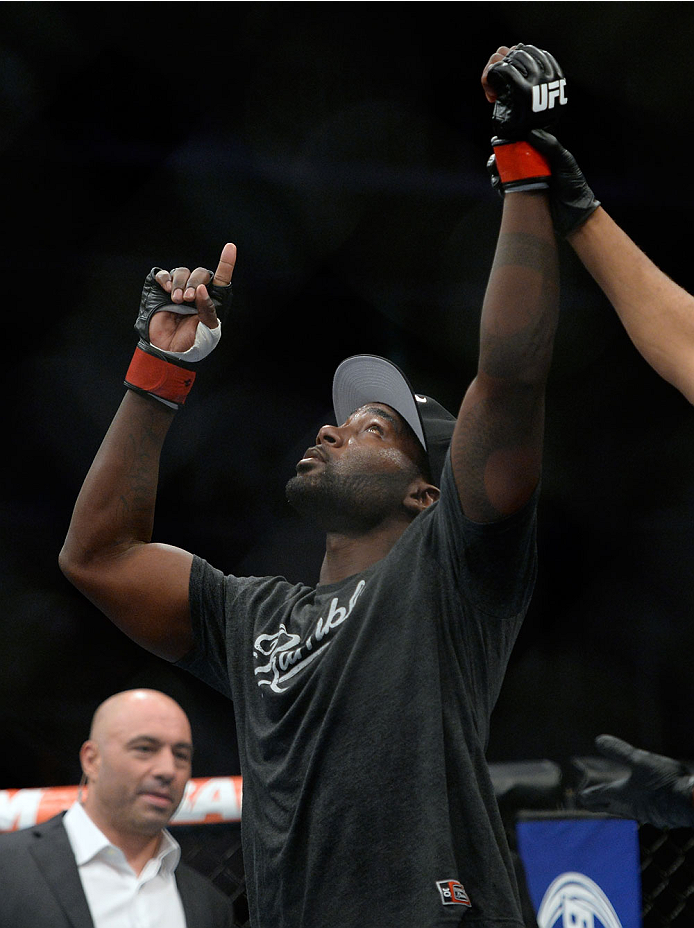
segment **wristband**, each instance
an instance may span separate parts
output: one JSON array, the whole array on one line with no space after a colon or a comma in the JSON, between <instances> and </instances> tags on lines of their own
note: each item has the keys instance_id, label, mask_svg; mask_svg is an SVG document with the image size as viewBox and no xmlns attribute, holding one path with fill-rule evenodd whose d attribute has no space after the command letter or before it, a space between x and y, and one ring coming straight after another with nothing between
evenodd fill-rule
<instances>
[{"instance_id":1,"label":"wristband","mask_svg":"<svg viewBox=\"0 0 694 928\"><path fill-rule=\"evenodd\" d=\"M492 141L497 169L502 186L507 190L513 190L517 191L548 188L548 180L552 173L550 165L546 158L528 143L523 141L515 142L508 142L498 139Z\"/></svg>"},{"instance_id":2,"label":"wristband","mask_svg":"<svg viewBox=\"0 0 694 928\"><path fill-rule=\"evenodd\" d=\"M188 368L168 361L137 346L125 377L125 386L139 393L149 395L176 410L183 405L197 374Z\"/></svg>"}]
</instances>

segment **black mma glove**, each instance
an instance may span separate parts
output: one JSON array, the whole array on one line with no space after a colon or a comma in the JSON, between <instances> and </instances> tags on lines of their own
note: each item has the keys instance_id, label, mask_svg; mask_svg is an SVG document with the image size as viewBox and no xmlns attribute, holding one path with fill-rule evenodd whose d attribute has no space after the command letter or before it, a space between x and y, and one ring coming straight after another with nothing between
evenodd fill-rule
<instances>
[{"instance_id":1,"label":"black mma glove","mask_svg":"<svg viewBox=\"0 0 694 928\"><path fill-rule=\"evenodd\" d=\"M162 403L176 409L183 405L195 379L194 363L209 355L221 338L221 317L231 303L231 285L225 287L210 283L206 285L220 322L216 328L210 329L203 322L198 322L195 341L191 348L183 352L166 351L151 344L149 333L150 322L154 314L161 311L172 312L184 315L194 315L197 311L193 305L171 303L169 294L156 282L155 275L161 270L155 266L145 279L135 327L139 340L126 375L125 386L137 392L150 395ZM215 277L210 270L210 281Z\"/></svg>"},{"instance_id":2,"label":"black mma glove","mask_svg":"<svg viewBox=\"0 0 694 928\"><path fill-rule=\"evenodd\" d=\"M566 104L565 81L561 69L551 54L534 46L520 44L511 50L502 61L492 66L487 73L487 80L497 96L492 117L492 125L496 134L492 141L494 148L494 162L500 193L548 188L551 169L548 161L525 140L532 129L546 126L557 121L562 107Z\"/></svg>"},{"instance_id":3,"label":"black mma glove","mask_svg":"<svg viewBox=\"0 0 694 928\"><path fill-rule=\"evenodd\" d=\"M596 747L606 757L630 768L630 774L611 783L584 788L578 791L577 799L586 809L634 819L642 823L647 823L662 828L694 827L694 807L692 793L694 786L694 777L683 764L673 759L638 749L615 737L601 734L596 740Z\"/></svg>"},{"instance_id":4,"label":"black mma glove","mask_svg":"<svg viewBox=\"0 0 694 928\"><path fill-rule=\"evenodd\" d=\"M528 138L531 144L546 157L551 166L552 178L550 185L550 204L555 229L558 234L565 237L578 228L601 205L586 181L573 155L564 148L554 136L545 131L533 131Z\"/></svg>"},{"instance_id":5,"label":"black mma glove","mask_svg":"<svg viewBox=\"0 0 694 928\"><path fill-rule=\"evenodd\" d=\"M556 123L567 100L565 92L566 82L562 70L551 54L532 45L519 44L508 52L502 61L490 67L487 73L487 81L497 96L492 115L493 133L499 137L509 140L525 139L531 130L546 128Z\"/></svg>"},{"instance_id":6,"label":"black mma glove","mask_svg":"<svg viewBox=\"0 0 694 928\"><path fill-rule=\"evenodd\" d=\"M556 138L546 131L536 130L530 133L528 140L532 148L544 156L548 162L551 178L549 182L550 204L554 227L557 234L564 238L575 230L601 205L586 181L573 156L560 144ZM492 186L503 197L506 188L500 178L495 156L492 154L487 164L491 179Z\"/></svg>"}]
</instances>

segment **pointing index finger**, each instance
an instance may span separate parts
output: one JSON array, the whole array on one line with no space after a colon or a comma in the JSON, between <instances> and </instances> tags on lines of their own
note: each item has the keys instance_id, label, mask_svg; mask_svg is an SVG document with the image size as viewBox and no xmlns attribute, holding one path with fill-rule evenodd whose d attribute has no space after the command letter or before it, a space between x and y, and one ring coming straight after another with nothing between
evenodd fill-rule
<instances>
[{"instance_id":1,"label":"pointing index finger","mask_svg":"<svg viewBox=\"0 0 694 928\"><path fill-rule=\"evenodd\" d=\"M212 283L221 286L228 286L231 281L236 259L236 246L232 243L227 243L223 249L220 258Z\"/></svg>"}]
</instances>

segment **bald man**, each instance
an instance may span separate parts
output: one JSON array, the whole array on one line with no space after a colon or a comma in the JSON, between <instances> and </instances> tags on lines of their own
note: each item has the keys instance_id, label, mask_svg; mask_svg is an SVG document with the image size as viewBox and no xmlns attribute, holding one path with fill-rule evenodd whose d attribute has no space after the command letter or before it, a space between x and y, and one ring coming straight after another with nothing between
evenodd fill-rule
<instances>
[{"instance_id":1,"label":"bald man","mask_svg":"<svg viewBox=\"0 0 694 928\"><path fill-rule=\"evenodd\" d=\"M18 928L122 928L128 924L148 928L231 928L234 924L232 903L206 878L179 862L180 848L166 827L182 798L190 774L193 746L189 720L180 706L171 698L155 690L137 689L116 694L97 707L88 740L81 746L80 757L86 792L67 812L37 826L0 837L0 870L3 886L0 896L0 926Z\"/></svg>"}]
</instances>

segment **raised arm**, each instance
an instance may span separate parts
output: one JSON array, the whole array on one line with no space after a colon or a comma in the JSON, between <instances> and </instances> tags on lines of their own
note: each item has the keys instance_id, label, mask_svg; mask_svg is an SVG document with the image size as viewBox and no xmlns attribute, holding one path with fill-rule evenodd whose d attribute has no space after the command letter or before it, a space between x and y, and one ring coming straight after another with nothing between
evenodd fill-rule
<instances>
[{"instance_id":1,"label":"raised arm","mask_svg":"<svg viewBox=\"0 0 694 928\"><path fill-rule=\"evenodd\" d=\"M500 234L482 310L478 372L463 400L451 447L453 469L463 510L470 519L482 522L494 521L514 513L530 498L540 478L543 438L545 385L549 371L558 313L558 259L547 194L549 167L522 143L507 146L496 140L495 157L501 169L504 200ZM532 46L518 47L510 58L504 46L489 62L505 60L504 67L536 69L536 83L556 80L558 68L555 61ZM527 128L517 109L528 101L515 95L516 85L512 83L510 92L504 96L504 106L516 129Z\"/></svg>"},{"instance_id":2,"label":"raised arm","mask_svg":"<svg viewBox=\"0 0 694 928\"><path fill-rule=\"evenodd\" d=\"M676 387L690 402L694 402L694 297L678 285L657 267L604 210L588 185L575 159L554 136L547 133L532 133L531 142L543 152L552 165L552 180L550 186L550 202L556 233L565 238L613 305L633 343L649 364L665 379Z\"/></svg>"},{"instance_id":3,"label":"raised arm","mask_svg":"<svg viewBox=\"0 0 694 928\"><path fill-rule=\"evenodd\" d=\"M501 230L482 312L478 371L463 400L451 447L453 468L464 513L476 521L493 521L513 513L528 500L540 479L542 454L545 386L549 370L558 313L558 261L547 197L540 193L509 193L505 198Z\"/></svg>"},{"instance_id":4,"label":"raised arm","mask_svg":"<svg viewBox=\"0 0 694 928\"><path fill-rule=\"evenodd\" d=\"M191 646L188 588L192 555L180 549L151 542L161 450L174 415L195 375L191 363L208 354L218 339L218 308L228 300L236 250L232 244L225 247L210 287L211 273L203 268L153 272L147 279L137 325L141 340L127 376L127 392L90 469L78 497L59 562L67 578L132 639L154 653L171 661L181 658Z\"/></svg>"},{"instance_id":5,"label":"raised arm","mask_svg":"<svg viewBox=\"0 0 694 928\"><path fill-rule=\"evenodd\" d=\"M652 367L665 379L678 389L690 402L694 403L694 297L678 285L655 265L603 209L599 208L566 239L613 305L634 345Z\"/></svg>"}]
</instances>

